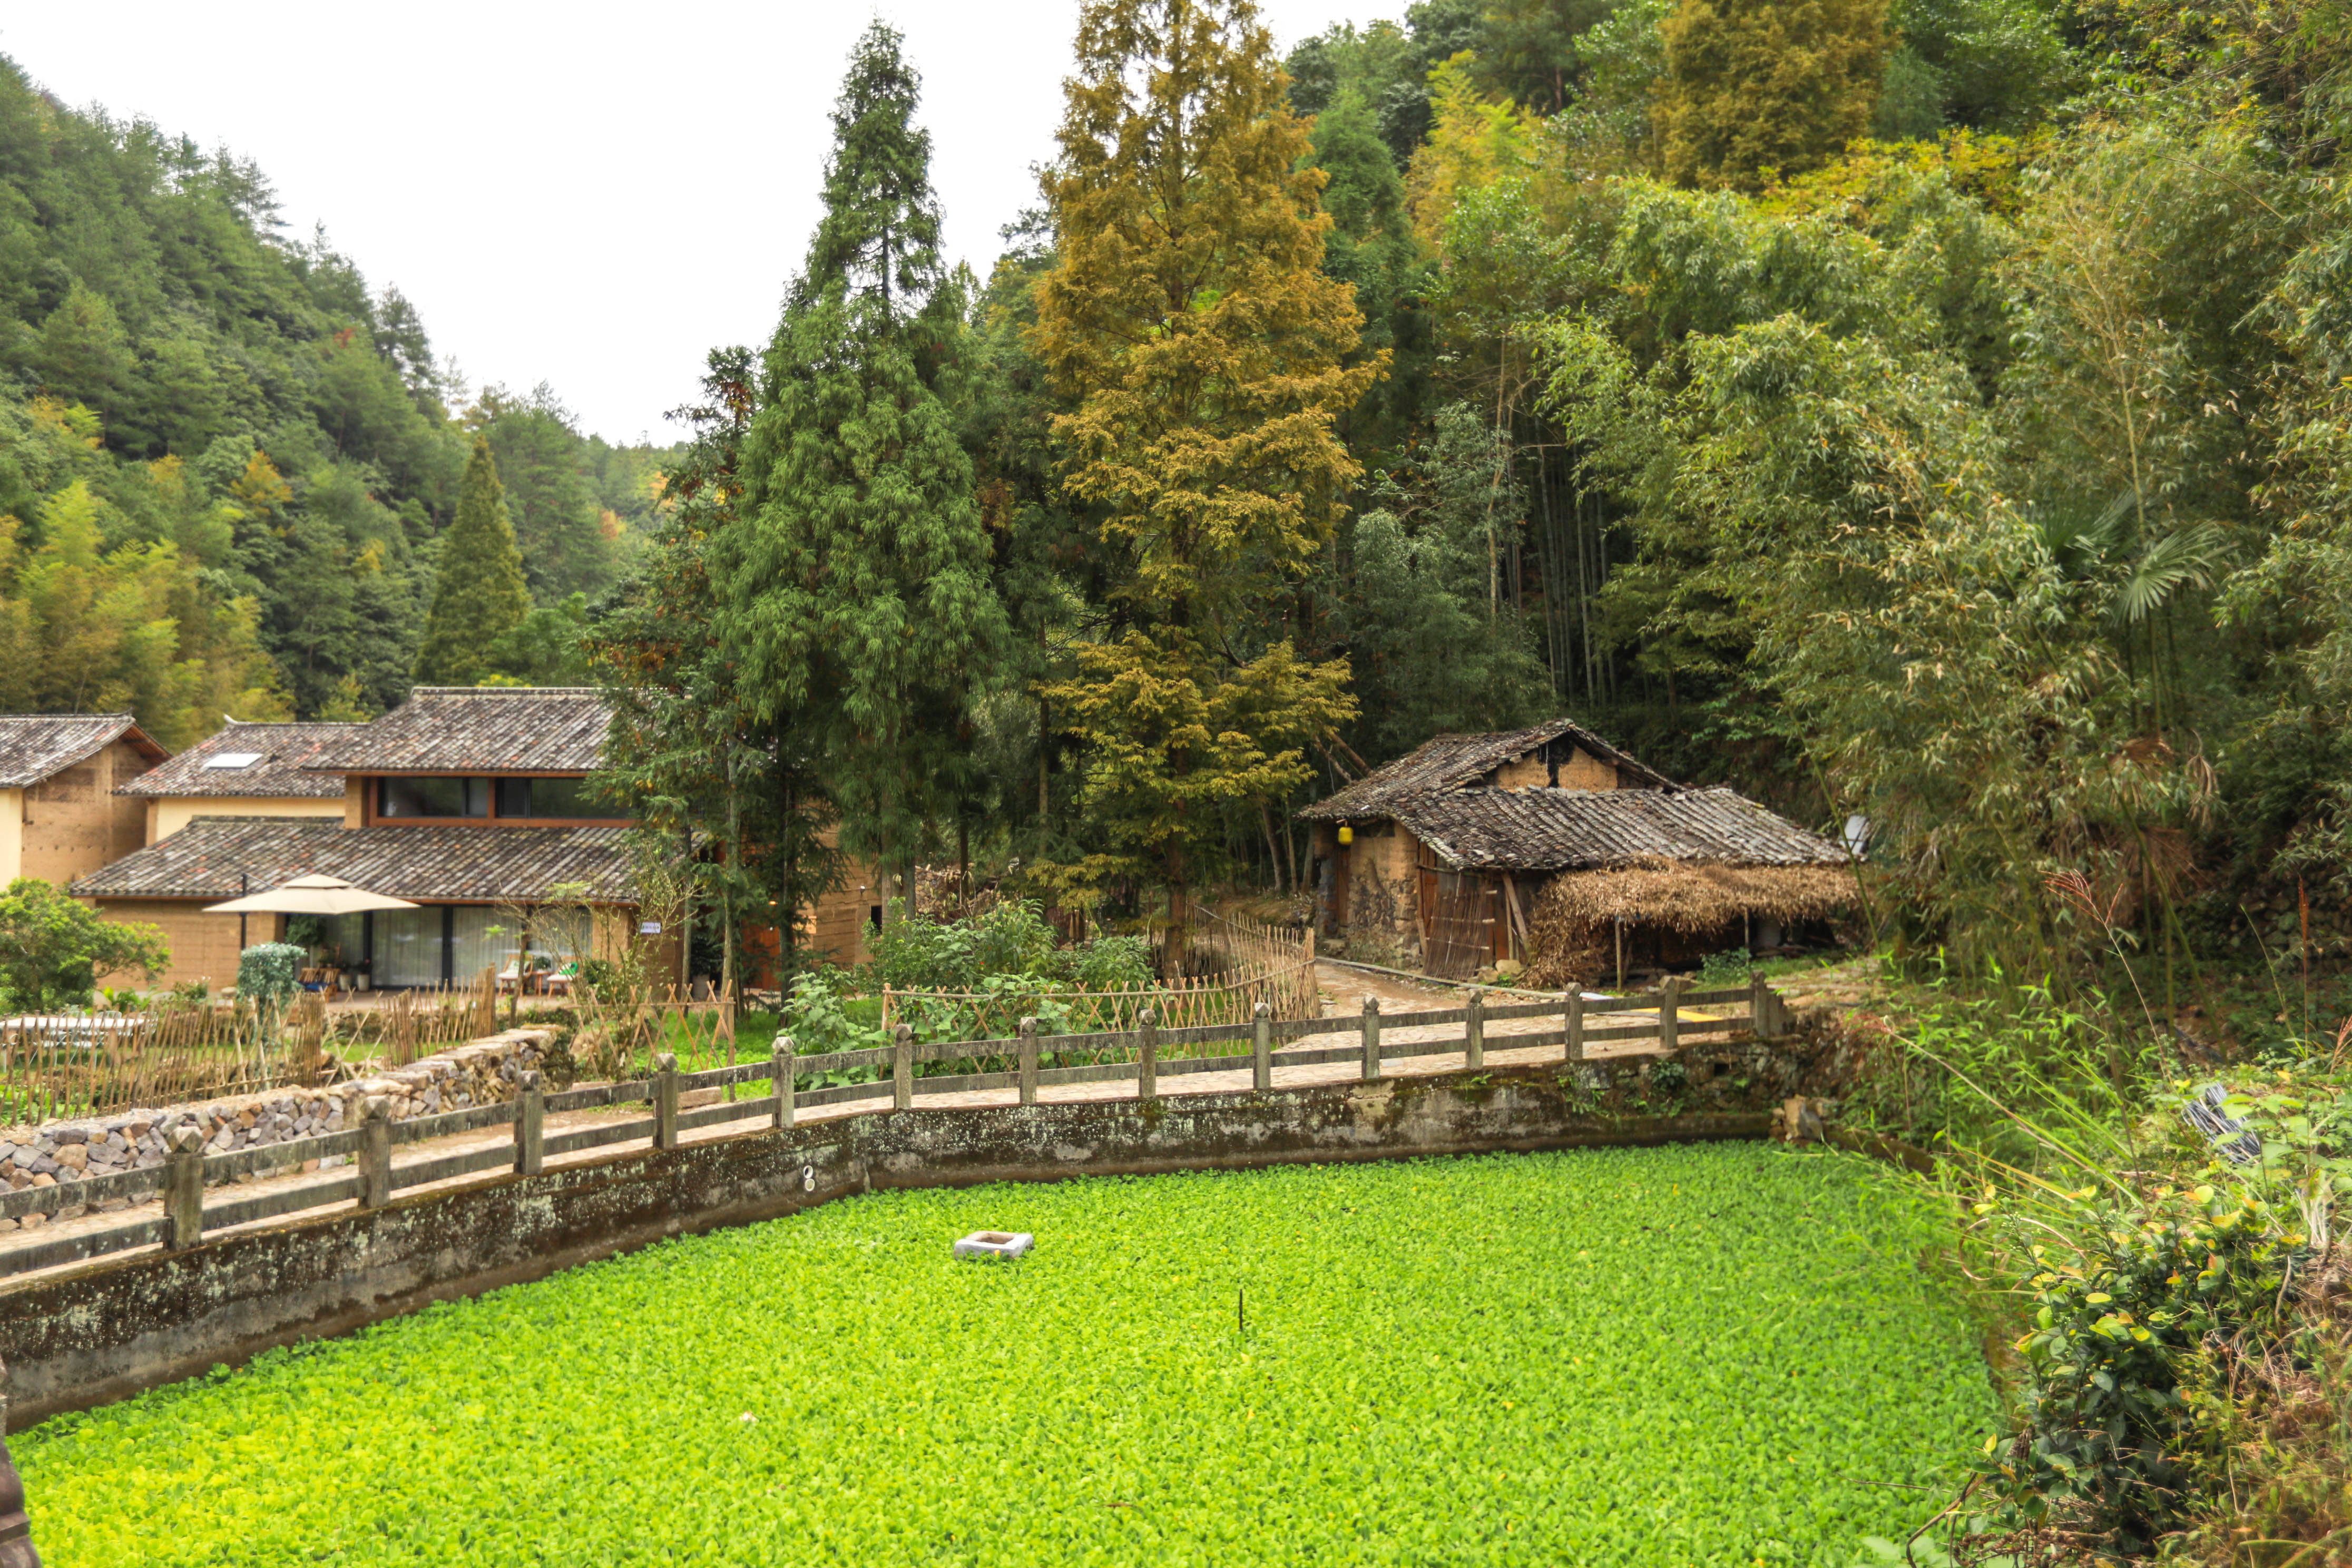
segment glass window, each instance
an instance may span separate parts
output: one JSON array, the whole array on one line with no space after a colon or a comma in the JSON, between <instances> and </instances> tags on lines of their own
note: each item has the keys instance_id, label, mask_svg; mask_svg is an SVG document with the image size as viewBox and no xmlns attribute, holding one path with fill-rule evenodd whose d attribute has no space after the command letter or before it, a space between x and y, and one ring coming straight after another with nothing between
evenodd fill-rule
<instances>
[{"instance_id":1,"label":"glass window","mask_svg":"<svg viewBox=\"0 0 2352 1568\"><path fill-rule=\"evenodd\" d=\"M526 818L532 816L533 780L527 778L502 777L496 781L498 816L502 818Z\"/></svg>"},{"instance_id":2,"label":"glass window","mask_svg":"<svg viewBox=\"0 0 2352 1568\"><path fill-rule=\"evenodd\" d=\"M557 777L508 777L496 780L498 816L502 819L544 820L610 817L611 809L588 795L585 779Z\"/></svg>"},{"instance_id":3,"label":"glass window","mask_svg":"<svg viewBox=\"0 0 2352 1568\"><path fill-rule=\"evenodd\" d=\"M375 921L373 984L378 987L435 986L442 982L442 908L425 905L416 909L377 911Z\"/></svg>"},{"instance_id":4,"label":"glass window","mask_svg":"<svg viewBox=\"0 0 2352 1568\"><path fill-rule=\"evenodd\" d=\"M423 777L419 778L385 778L380 781L379 814L385 818L444 818L485 817L488 815L489 780L478 778Z\"/></svg>"}]
</instances>

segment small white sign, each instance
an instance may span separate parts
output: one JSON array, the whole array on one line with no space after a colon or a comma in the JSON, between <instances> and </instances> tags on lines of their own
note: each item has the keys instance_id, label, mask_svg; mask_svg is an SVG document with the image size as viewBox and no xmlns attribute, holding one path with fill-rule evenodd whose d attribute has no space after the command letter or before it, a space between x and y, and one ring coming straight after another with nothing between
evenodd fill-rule
<instances>
[{"instance_id":1,"label":"small white sign","mask_svg":"<svg viewBox=\"0 0 2352 1568\"><path fill-rule=\"evenodd\" d=\"M641 935L656 935L662 932L662 923L657 921L645 921L640 923L639 931Z\"/></svg>"}]
</instances>

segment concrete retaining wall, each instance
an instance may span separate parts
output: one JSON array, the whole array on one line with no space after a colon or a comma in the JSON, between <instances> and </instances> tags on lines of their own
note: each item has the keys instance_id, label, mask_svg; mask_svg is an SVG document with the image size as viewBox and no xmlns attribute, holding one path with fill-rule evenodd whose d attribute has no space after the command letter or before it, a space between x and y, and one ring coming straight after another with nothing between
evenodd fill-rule
<instances>
[{"instance_id":1,"label":"concrete retaining wall","mask_svg":"<svg viewBox=\"0 0 2352 1568\"><path fill-rule=\"evenodd\" d=\"M777 1216L866 1190L1511 1150L1766 1136L1768 1082L1675 1085L1683 1115L1646 1115L1651 1064L1630 1060L1566 1075L1537 1069L1235 1094L873 1114L588 1160L526 1178L503 1174L399 1199L379 1211L341 1209L214 1238L187 1252L127 1255L0 1286L0 1354L10 1368L18 1422L106 1403L300 1339L339 1333L439 1300L529 1279L680 1234Z\"/></svg>"}]
</instances>

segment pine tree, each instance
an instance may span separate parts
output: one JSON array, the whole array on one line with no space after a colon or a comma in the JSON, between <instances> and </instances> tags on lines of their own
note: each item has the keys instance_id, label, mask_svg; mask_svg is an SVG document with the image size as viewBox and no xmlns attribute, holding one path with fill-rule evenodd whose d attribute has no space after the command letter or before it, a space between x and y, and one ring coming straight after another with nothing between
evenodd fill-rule
<instances>
[{"instance_id":1,"label":"pine tree","mask_svg":"<svg viewBox=\"0 0 2352 1568\"><path fill-rule=\"evenodd\" d=\"M711 569L730 643L764 721L788 718L817 746L824 792L838 805L843 848L877 858L887 884L910 870L922 832L947 810L970 697L1004 640L1004 615L990 584L990 543L973 492L972 468L938 388L957 354L961 294L939 256L939 212L929 182L929 135L913 124L919 79L899 54L899 36L877 21L856 44L835 110L823 218L764 361L761 407L743 447L744 523L713 538Z\"/></svg>"},{"instance_id":2,"label":"pine tree","mask_svg":"<svg viewBox=\"0 0 2352 1568\"><path fill-rule=\"evenodd\" d=\"M1040 282L1034 345L1076 411L1056 420L1069 493L1090 509L1114 557L1121 628L1079 651L1077 673L1049 693L1088 749L1087 807L1111 847L1076 874L1094 880L1139 874L1170 888L1172 917L1181 917L1186 889L1215 869L1237 816L1251 823L1311 776L1304 750L1350 711L1344 661L1315 665L1296 655L1287 610L1303 571L1329 538L1356 468L1333 427L1384 370L1385 354L1350 365L1361 326L1352 287L1324 273L1323 172L1305 165L1309 129L1288 107L1269 37L1248 0L1092 0L1083 7L1058 161L1045 180L1056 223L1059 265Z\"/></svg>"},{"instance_id":3,"label":"pine tree","mask_svg":"<svg viewBox=\"0 0 2352 1568\"><path fill-rule=\"evenodd\" d=\"M1667 176L1681 184L1755 190L1774 174L1787 175L1815 168L1869 131L1888 48L1887 0L1683 0L1661 26L1667 71L1654 113Z\"/></svg>"},{"instance_id":4,"label":"pine tree","mask_svg":"<svg viewBox=\"0 0 2352 1568\"><path fill-rule=\"evenodd\" d=\"M416 676L421 684L475 685L488 672L492 646L524 619L530 608L514 531L509 519L496 466L487 440L478 435L463 477L453 524L443 541L433 599L418 647Z\"/></svg>"}]
</instances>

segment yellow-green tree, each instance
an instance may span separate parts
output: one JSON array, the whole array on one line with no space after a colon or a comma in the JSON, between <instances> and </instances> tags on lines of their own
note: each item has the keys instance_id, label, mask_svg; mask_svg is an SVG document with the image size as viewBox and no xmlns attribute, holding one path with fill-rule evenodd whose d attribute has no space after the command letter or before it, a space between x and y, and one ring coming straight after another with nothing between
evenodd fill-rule
<instances>
[{"instance_id":1,"label":"yellow-green tree","mask_svg":"<svg viewBox=\"0 0 2352 1568\"><path fill-rule=\"evenodd\" d=\"M1776 174L1797 174L1819 166L1868 132L1888 48L1887 0L1682 0L1661 26L1666 69L1654 112L1665 174L1678 184L1758 190Z\"/></svg>"},{"instance_id":2,"label":"yellow-green tree","mask_svg":"<svg viewBox=\"0 0 2352 1568\"><path fill-rule=\"evenodd\" d=\"M1333 426L1385 369L1385 353L1351 366L1361 323L1351 286L1324 273L1323 173L1305 166L1309 126L1289 110L1270 38L1247 0L1092 0L1082 8L1057 160L1044 181L1055 222L1059 264L1039 282L1033 345L1074 410L1055 420L1066 486L1107 545L1116 626L1076 651L1075 674L1046 692L1087 748L1087 809L1108 847L1081 868L1084 877L1139 876L1166 884L1179 910L1188 887L1213 871L1233 822L1251 819L1307 779L1307 746L1352 713L1344 663L1301 659L1285 613L1292 587L1331 534L1356 469Z\"/></svg>"}]
</instances>

